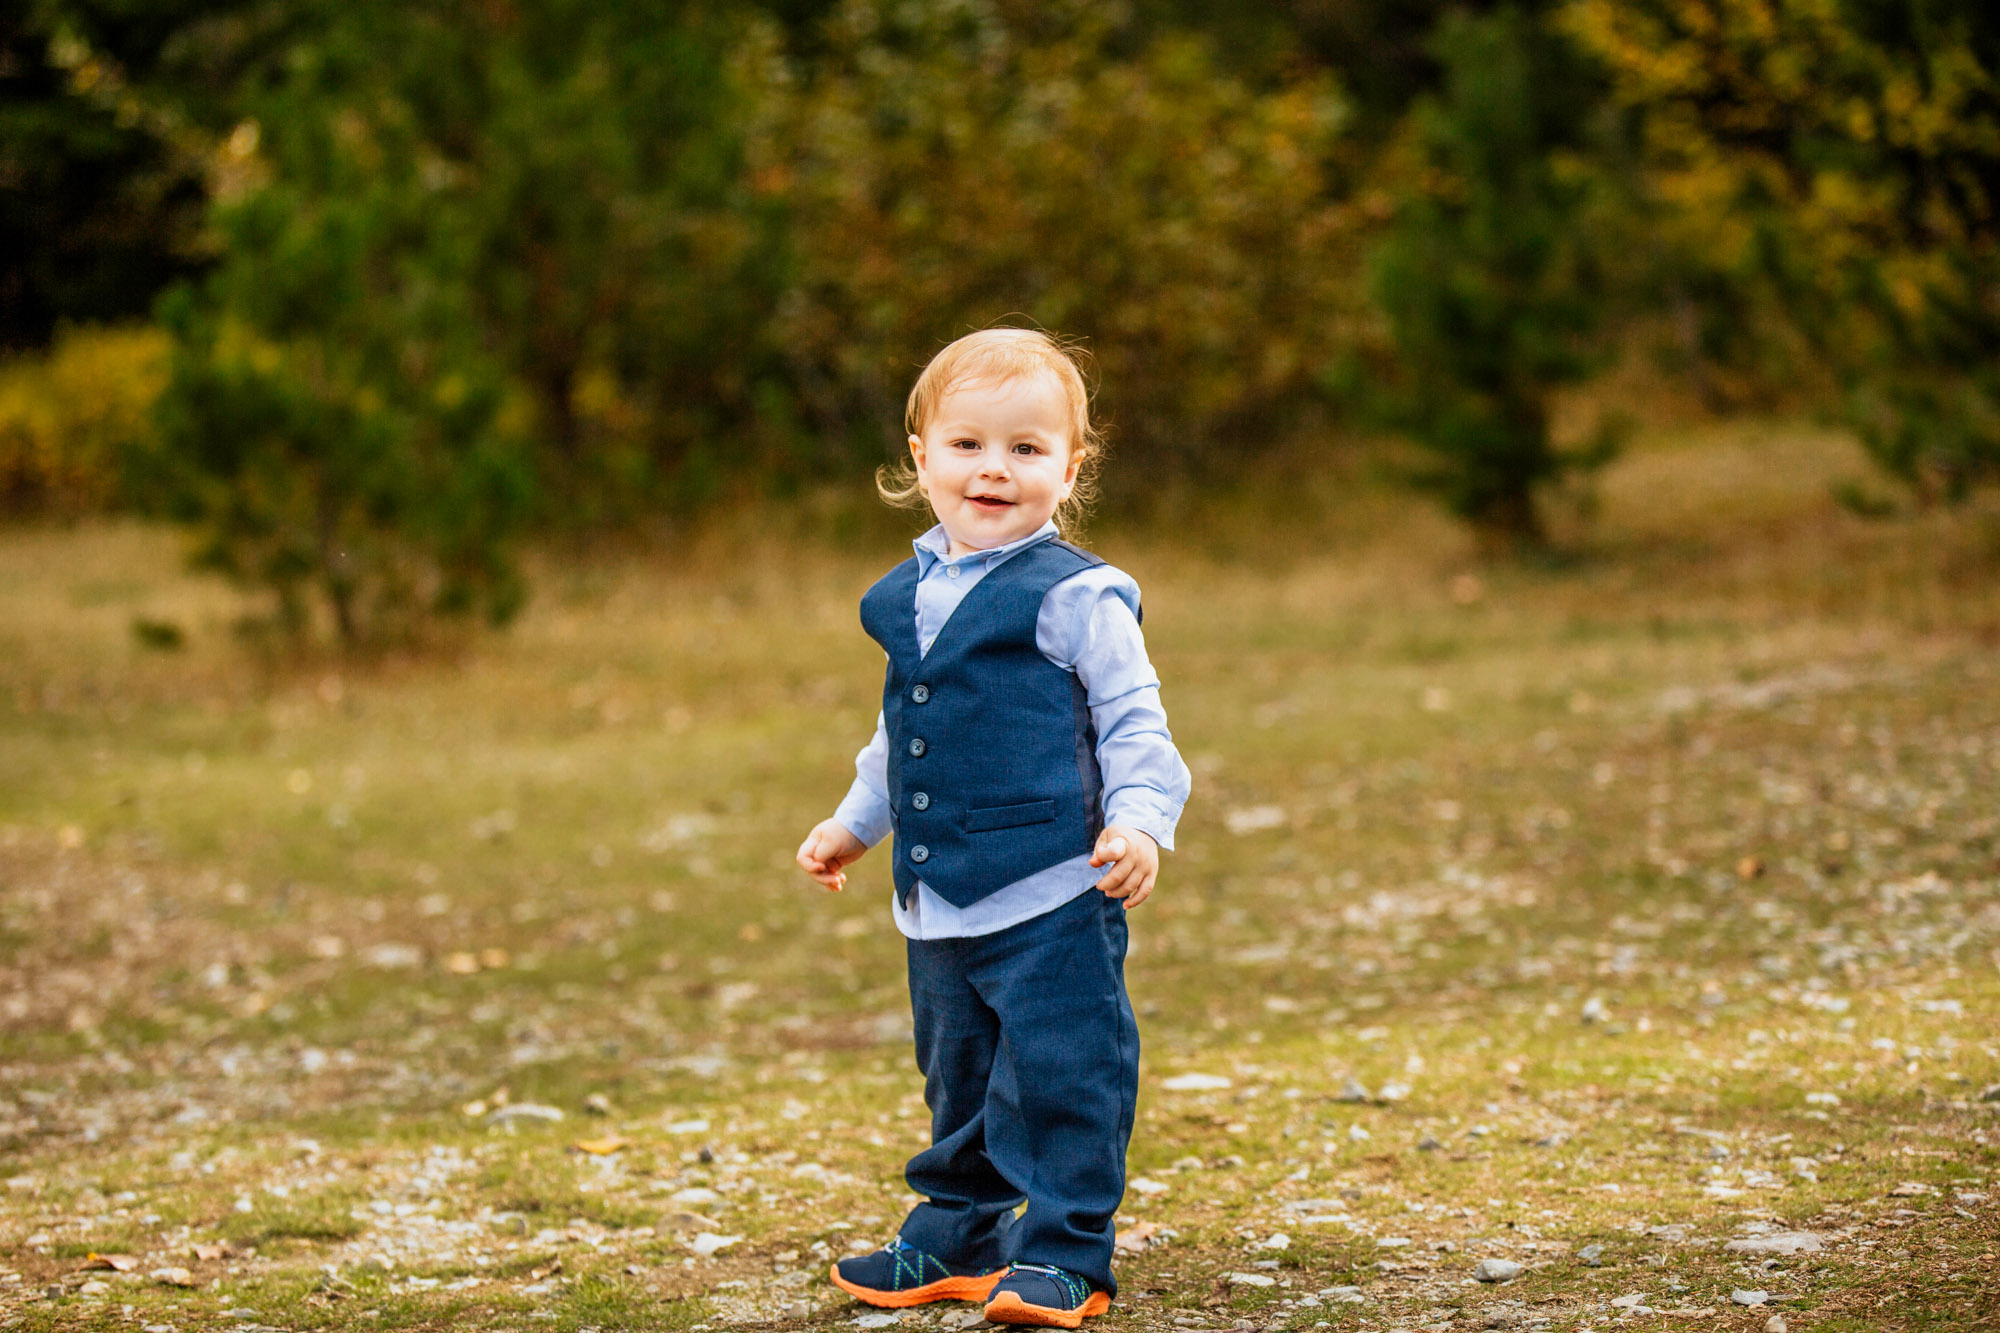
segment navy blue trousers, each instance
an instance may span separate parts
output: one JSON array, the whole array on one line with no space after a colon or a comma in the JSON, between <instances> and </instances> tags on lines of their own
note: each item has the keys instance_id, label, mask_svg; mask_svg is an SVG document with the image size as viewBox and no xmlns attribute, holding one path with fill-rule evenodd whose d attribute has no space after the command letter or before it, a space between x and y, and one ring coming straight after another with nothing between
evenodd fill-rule
<instances>
[{"instance_id":1,"label":"navy blue trousers","mask_svg":"<svg viewBox=\"0 0 2000 1333\"><path fill-rule=\"evenodd\" d=\"M1064 1267L1113 1294L1114 1216L1125 1188L1125 1157L1134 1123L1139 1036L1122 975L1128 932L1122 904L1091 888L1052 912L980 937L907 942L917 1055L932 1116L932 1146L909 1161L905 1178L926 1201L913 1210L899 1232L907 1243L951 1262L991 1268L1015 1261Z\"/></svg>"}]
</instances>

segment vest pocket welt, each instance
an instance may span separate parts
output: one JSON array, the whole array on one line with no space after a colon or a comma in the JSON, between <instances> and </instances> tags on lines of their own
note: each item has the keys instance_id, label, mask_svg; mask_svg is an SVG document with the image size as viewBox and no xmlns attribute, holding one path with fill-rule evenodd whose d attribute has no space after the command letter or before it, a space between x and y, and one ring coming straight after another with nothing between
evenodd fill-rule
<instances>
[{"instance_id":1,"label":"vest pocket welt","mask_svg":"<svg viewBox=\"0 0 2000 1333\"><path fill-rule=\"evenodd\" d=\"M1053 799L1003 806L967 810L965 826L968 832L992 831L1051 821L1056 817L1056 803Z\"/></svg>"}]
</instances>

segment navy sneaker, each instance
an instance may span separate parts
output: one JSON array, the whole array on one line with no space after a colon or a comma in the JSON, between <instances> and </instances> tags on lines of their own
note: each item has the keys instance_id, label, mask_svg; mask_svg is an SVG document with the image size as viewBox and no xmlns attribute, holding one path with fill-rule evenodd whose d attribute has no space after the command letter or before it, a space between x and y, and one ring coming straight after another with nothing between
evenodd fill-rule
<instances>
[{"instance_id":1,"label":"navy sneaker","mask_svg":"<svg viewBox=\"0 0 2000 1333\"><path fill-rule=\"evenodd\" d=\"M1077 1329L1085 1318L1104 1314L1110 1305L1109 1293L1095 1289L1085 1278L1056 1267L1015 1262L992 1291L984 1310L984 1317L990 1322Z\"/></svg>"},{"instance_id":2,"label":"navy sneaker","mask_svg":"<svg viewBox=\"0 0 2000 1333\"><path fill-rule=\"evenodd\" d=\"M839 1260L831 1267L831 1282L860 1301L879 1307L900 1308L947 1300L984 1300L1004 1275L1003 1269L980 1270L951 1264L911 1246L898 1236L881 1250L866 1255Z\"/></svg>"}]
</instances>

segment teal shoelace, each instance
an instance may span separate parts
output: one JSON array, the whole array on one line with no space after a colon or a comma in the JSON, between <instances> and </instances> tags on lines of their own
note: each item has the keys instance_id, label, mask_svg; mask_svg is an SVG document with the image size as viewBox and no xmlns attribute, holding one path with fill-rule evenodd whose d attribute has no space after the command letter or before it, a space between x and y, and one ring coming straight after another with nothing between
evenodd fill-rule
<instances>
[{"instance_id":1,"label":"teal shoelace","mask_svg":"<svg viewBox=\"0 0 2000 1333\"><path fill-rule=\"evenodd\" d=\"M1014 1263L1013 1269L1041 1273L1051 1278L1063 1292L1069 1302L1066 1308L1075 1309L1083 1305L1091 1293L1091 1286L1079 1277L1057 1267L1022 1263Z\"/></svg>"},{"instance_id":2,"label":"teal shoelace","mask_svg":"<svg viewBox=\"0 0 2000 1333\"><path fill-rule=\"evenodd\" d=\"M938 1278L950 1276L949 1270L934 1257L907 1244L899 1236L888 1248L895 1257L891 1290L900 1291L924 1286L931 1280L924 1276L926 1264L938 1268Z\"/></svg>"}]
</instances>

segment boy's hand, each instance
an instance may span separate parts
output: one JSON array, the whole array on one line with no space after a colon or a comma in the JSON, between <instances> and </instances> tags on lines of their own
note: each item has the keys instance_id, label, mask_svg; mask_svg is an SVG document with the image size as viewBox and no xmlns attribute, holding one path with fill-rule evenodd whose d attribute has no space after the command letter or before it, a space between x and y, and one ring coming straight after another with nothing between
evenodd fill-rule
<instances>
[{"instance_id":1,"label":"boy's hand","mask_svg":"<svg viewBox=\"0 0 2000 1333\"><path fill-rule=\"evenodd\" d=\"M1095 887L1110 897L1124 899L1127 911L1137 906L1149 896L1156 880L1159 863L1159 849L1153 838L1139 830L1118 826L1107 826L1097 840L1090 863L1094 867L1108 865L1113 866Z\"/></svg>"},{"instance_id":2,"label":"boy's hand","mask_svg":"<svg viewBox=\"0 0 2000 1333\"><path fill-rule=\"evenodd\" d=\"M796 855L797 862L806 873L831 891L841 891L845 885L843 867L857 860L867 851L867 847L847 828L833 819L827 819L814 827L801 845Z\"/></svg>"}]
</instances>

